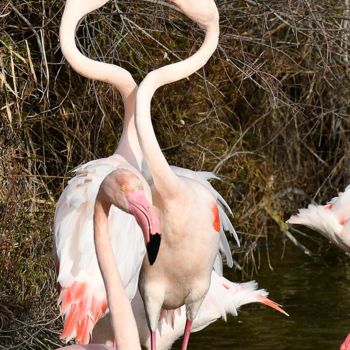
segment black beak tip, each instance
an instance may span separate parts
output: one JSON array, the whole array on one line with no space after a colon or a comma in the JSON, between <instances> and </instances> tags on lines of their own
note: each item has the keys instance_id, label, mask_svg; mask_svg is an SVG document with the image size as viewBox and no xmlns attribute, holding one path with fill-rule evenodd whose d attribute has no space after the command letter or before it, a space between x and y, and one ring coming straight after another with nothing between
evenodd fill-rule
<instances>
[{"instance_id":1,"label":"black beak tip","mask_svg":"<svg viewBox=\"0 0 350 350\"><path fill-rule=\"evenodd\" d=\"M150 241L151 242L147 243L146 247L148 258L150 265L153 265L156 260L159 251L161 240L161 235L157 233L154 235L150 235Z\"/></svg>"}]
</instances>

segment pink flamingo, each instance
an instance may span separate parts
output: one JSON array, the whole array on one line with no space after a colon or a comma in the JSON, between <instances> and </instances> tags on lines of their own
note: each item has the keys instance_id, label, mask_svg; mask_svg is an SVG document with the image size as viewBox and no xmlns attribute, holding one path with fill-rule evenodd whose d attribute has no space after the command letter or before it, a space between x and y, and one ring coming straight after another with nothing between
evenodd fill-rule
<instances>
[{"instance_id":1,"label":"pink flamingo","mask_svg":"<svg viewBox=\"0 0 350 350\"><path fill-rule=\"evenodd\" d=\"M67 60L76 71L87 78L100 80L110 83L121 93L125 108L125 115L123 132L116 152L110 157L92 161L75 169L76 176L70 180L59 200L56 209L54 227L54 235L60 306L65 318L64 330L60 338L75 338L78 343L84 344L88 343L93 328L98 319L104 315L107 309L106 293L98 265L93 242L93 218L94 202L101 182L108 174L117 169L123 169L127 173L137 176L143 188L134 196L126 196L130 209L128 214L113 206L108 219L111 241L115 254L120 275L129 300L134 297L137 287L139 272L145 252L145 243L150 242L150 234L159 233L160 228L154 210L150 204L152 200L149 186L141 174L142 156L137 137L134 121L134 108L137 86L130 73L119 67L109 64L94 61L82 55L78 50L75 43L75 30L80 19L88 13L105 4L109 0L67 0L60 28L61 49ZM150 260L154 260L156 252L149 251Z\"/></svg>"},{"instance_id":2,"label":"pink flamingo","mask_svg":"<svg viewBox=\"0 0 350 350\"><path fill-rule=\"evenodd\" d=\"M136 322L132 311L128 295L124 288L124 283L115 262L115 255L112 249L109 234L110 230L108 217L112 210L112 205L134 215L130 209L128 197L133 197L138 196L143 183L134 173L123 169L112 171L102 182L99 188L94 207L93 224L94 238L98 263L101 270L107 293L108 303L111 315L111 320L115 342L118 350L134 350L141 349ZM75 345L62 348L68 350L99 350L106 349L111 350L116 348L103 345Z\"/></svg>"},{"instance_id":3,"label":"pink flamingo","mask_svg":"<svg viewBox=\"0 0 350 350\"><path fill-rule=\"evenodd\" d=\"M307 209L300 209L298 214L292 216L287 222L290 224L299 224L307 226L319 232L343 250L349 252L350 250L350 184L343 193L339 193L338 197L333 198L332 200L325 205L320 205L310 204ZM342 344L339 350L350 350L350 332Z\"/></svg>"},{"instance_id":4,"label":"pink flamingo","mask_svg":"<svg viewBox=\"0 0 350 350\"><path fill-rule=\"evenodd\" d=\"M136 99L136 123L140 144L153 181L152 190L154 204L159 211L163 230L163 236L157 260L152 267L145 259L142 267L139 282L140 292L145 305L147 319L151 335L151 349L156 350L156 331L162 309L171 310L186 305L186 322L182 350L186 350L193 322L197 316L201 305L210 286L211 273L219 248L220 233L229 221L222 208L222 199L201 174L185 170L179 170L169 166L159 146L151 123L150 106L152 97L157 88L164 85L187 77L205 64L211 56L217 47L219 34L219 16L214 0L203 0L199 3L195 0L172 0L186 15L204 27L206 31L205 41L199 50L192 56L185 60L159 69L148 74L139 87Z\"/></svg>"},{"instance_id":5,"label":"pink flamingo","mask_svg":"<svg viewBox=\"0 0 350 350\"><path fill-rule=\"evenodd\" d=\"M320 205L310 204L307 209L300 209L298 214L291 217L287 222L290 224L301 224L309 227L319 232L338 246L345 251L350 251L350 186L348 186L343 193L339 193L338 197L333 198L332 200L325 205Z\"/></svg>"}]
</instances>

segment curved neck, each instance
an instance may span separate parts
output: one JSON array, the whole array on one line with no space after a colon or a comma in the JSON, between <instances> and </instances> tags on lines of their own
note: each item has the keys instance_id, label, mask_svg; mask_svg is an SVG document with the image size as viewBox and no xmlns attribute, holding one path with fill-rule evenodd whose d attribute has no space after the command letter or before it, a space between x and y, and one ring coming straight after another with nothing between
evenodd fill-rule
<instances>
[{"instance_id":1,"label":"curved neck","mask_svg":"<svg viewBox=\"0 0 350 350\"><path fill-rule=\"evenodd\" d=\"M108 304L110 310L112 326L113 331L118 350L141 350L136 322L132 310L131 306L124 289L117 266L116 266L109 236L108 235L108 213L112 204L102 200L100 192L96 199L94 211L94 236L96 253L99 265L106 289Z\"/></svg>"},{"instance_id":2,"label":"curved neck","mask_svg":"<svg viewBox=\"0 0 350 350\"><path fill-rule=\"evenodd\" d=\"M179 180L172 171L165 158L158 144L153 128L151 120L151 100L156 90L163 85L171 83L187 77L205 65L214 52L218 44L219 30L218 19L206 26L206 34L204 42L198 51L192 56L183 61L179 62L163 67L148 74L141 84L138 90L136 102L136 123L139 139L145 160L148 166L154 182L154 185L160 195L174 195L178 192Z\"/></svg>"},{"instance_id":3,"label":"curved neck","mask_svg":"<svg viewBox=\"0 0 350 350\"><path fill-rule=\"evenodd\" d=\"M123 98L124 106L124 118L122 134L118 145L116 150L114 154L119 154L125 158L131 165L141 172L142 170L143 156L140 145L136 129L135 118L135 109L137 89L136 83L134 90L125 98Z\"/></svg>"},{"instance_id":4,"label":"curved neck","mask_svg":"<svg viewBox=\"0 0 350 350\"><path fill-rule=\"evenodd\" d=\"M130 73L126 70L118 66L92 60L82 54L78 49L75 42L75 36L76 28L80 20L87 14L97 9L105 4L109 0L67 0L60 26L60 41L62 53L74 70L81 75L87 78L97 80L111 84L120 92L123 100L125 111L122 137L116 152L117 152L127 159L130 163L136 167L141 168L142 160L142 155L137 136L134 118L135 106L135 101L137 89L137 85Z\"/></svg>"}]
</instances>

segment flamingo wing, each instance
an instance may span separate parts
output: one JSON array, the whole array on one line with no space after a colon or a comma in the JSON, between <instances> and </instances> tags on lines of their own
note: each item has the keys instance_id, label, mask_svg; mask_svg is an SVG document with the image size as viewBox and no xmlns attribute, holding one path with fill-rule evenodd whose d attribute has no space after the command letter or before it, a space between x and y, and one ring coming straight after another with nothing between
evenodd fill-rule
<instances>
[{"instance_id":1,"label":"flamingo wing","mask_svg":"<svg viewBox=\"0 0 350 350\"><path fill-rule=\"evenodd\" d=\"M350 185L346 187L345 191L338 194L338 197L333 198L326 206L327 207L331 210L338 219L338 220L342 225L350 219Z\"/></svg>"},{"instance_id":2,"label":"flamingo wing","mask_svg":"<svg viewBox=\"0 0 350 350\"><path fill-rule=\"evenodd\" d=\"M299 224L307 226L323 234L327 238L333 241L336 241L336 235L340 232L342 227L333 212L326 207L321 205L310 204L307 209L299 209L298 214L291 216L287 223L294 224Z\"/></svg>"},{"instance_id":3,"label":"flamingo wing","mask_svg":"<svg viewBox=\"0 0 350 350\"><path fill-rule=\"evenodd\" d=\"M349 232L350 223L350 186L348 186L344 192L339 194L339 196L334 198L325 205L319 205L311 204L305 209L299 209L298 214L292 216L286 223L295 224L301 224L319 232L337 245L342 249L346 251L350 251L350 237L345 233Z\"/></svg>"},{"instance_id":4,"label":"flamingo wing","mask_svg":"<svg viewBox=\"0 0 350 350\"><path fill-rule=\"evenodd\" d=\"M97 261L93 237L93 216L95 200L101 183L109 173L119 168L126 168L130 170L131 166L119 155L114 155L110 157L92 161L75 169L75 175L69 182L58 202L56 209L54 225L54 239L56 254L57 277L59 293L59 302L62 313L65 317L64 329L61 338L71 339L76 338L77 343L84 344L89 342L92 330L98 319L105 314L107 307L107 300L104 285ZM119 271L127 294L130 300L134 297L137 287L139 272L145 252L143 237L141 230L132 215L126 213L117 208L112 206L109 218L109 232Z\"/></svg>"},{"instance_id":5,"label":"flamingo wing","mask_svg":"<svg viewBox=\"0 0 350 350\"><path fill-rule=\"evenodd\" d=\"M231 223L229 218L226 212L232 215L232 211L227 203L217 190L215 190L208 180L213 179L220 179L211 172L199 171L194 171L187 169L174 166L170 166L176 175L194 180L201 184L212 196L216 201L218 208L219 215L220 221L220 251L225 255L227 264L229 267L233 267L233 262L231 250L225 232L229 232L234 238L239 246L240 244L239 239L235 230Z\"/></svg>"}]
</instances>

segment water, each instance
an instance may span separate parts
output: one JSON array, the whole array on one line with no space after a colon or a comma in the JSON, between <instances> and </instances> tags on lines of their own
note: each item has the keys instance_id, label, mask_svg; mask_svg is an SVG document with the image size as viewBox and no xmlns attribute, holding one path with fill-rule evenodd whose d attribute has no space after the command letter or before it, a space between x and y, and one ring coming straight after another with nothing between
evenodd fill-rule
<instances>
[{"instance_id":1,"label":"water","mask_svg":"<svg viewBox=\"0 0 350 350\"><path fill-rule=\"evenodd\" d=\"M203 331L191 335L189 349L194 350L218 349L272 350L307 350L336 350L350 330L350 263L344 253L335 248L325 249L321 256L313 257L308 257L297 248L288 243L283 260L280 255L283 248L276 245L272 250L271 257L274 270L270 270L266 261L255 277L259 284L260 288L266 288L270 293L270 298L282 304L285 310L290 314L289 318L266 307L256 304L245 305L241 308L238 317L230 317L227 323L223 321L218 321ZM237 278L232 272L226 271L225 275L233 281ZM178 341L174 349L181 349Z\"/></svg>"}]
</instances>

